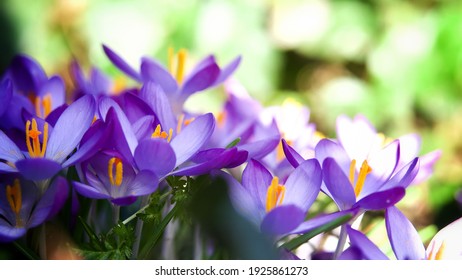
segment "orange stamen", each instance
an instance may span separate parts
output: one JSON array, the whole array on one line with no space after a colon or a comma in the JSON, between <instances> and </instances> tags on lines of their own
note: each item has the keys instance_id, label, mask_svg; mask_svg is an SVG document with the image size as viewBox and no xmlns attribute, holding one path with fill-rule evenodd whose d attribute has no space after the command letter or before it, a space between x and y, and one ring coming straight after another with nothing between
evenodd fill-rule
<instances>
[{"instance_id":1,"label":"orange stamen","mask_svg":"<svg viewBox=\"0 0 462 280\"><path fill-rule=\"evenodd\" d=\"M32 118L32 122L27 120L26 125L26 145L29 153L32 158L44 157L47 145L48 137L48 123L45 123L43 129L43 141L41 146L40 143L39 137L42 133L38 128L36 120Z\"/></svg>"},{"instance_id":2,"label":"orange stamen","mask_svg":"<svg viewBox=\"0 0 462 280\"><path fill-rule=\"evenodd\" d=\"M123 165L122 161L119 158L113 157L109 160L108 165L108 175L110 183L114 186L119 186L122 184L123 176ZM115 175L114 172L114 165L116 166L115 169Z\"/></svg>"},{"instance_id":3,"label":"orange stamen","mask_svg":"<svg viewBox=\"0 0 462 280\"><path fill-rule=\"evenodd\" d=\"M151 137L154 138L161 138L165 139L169 142L171 141L173 130L174 129L170 128L168 133L164 131L162 131L161 126L159 123L156 127L155 131L152 133Z\"/></svg>"},{"instance_id":4,"label":"orange stamen","mask_svg":"<svg viewBox=\"0 0 462 280\"><path fill-rule=\"evenodd\" d=\"M282 203L285 195L285 190L286 192L285 186L281 185L279 185L279 180L277 176L275 176L272 180L271 185L268 187L266 201L266 212L270 211L274 208Z\"/></svg>"}]
</instances>

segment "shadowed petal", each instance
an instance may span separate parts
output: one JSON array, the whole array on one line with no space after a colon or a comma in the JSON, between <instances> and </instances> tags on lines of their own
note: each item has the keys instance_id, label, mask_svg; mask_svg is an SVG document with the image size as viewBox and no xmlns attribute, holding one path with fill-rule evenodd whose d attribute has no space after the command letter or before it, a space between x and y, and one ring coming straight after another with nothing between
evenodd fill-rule
<instances>
[{"instance_id":1,"label":"shadowed petal","mask_svg":"<svg viewBox=\"0 0 462 280\"><path fill-rule=\"evenodd\" d=\"M287 143L285 139L282 139L282 145L285 156L289 163L295 168L299 166L304 160L304 158L299 154L290 146Z\"/></svg>"},{"instance_id":2,"label":"shadowed petal","mask_svg":"<svg viewBox=\"0 0 462 280\"><path fill-rule=\"evenodd\" d=\"M315 156L321 164L325 159L329 157L334 159L344 172L346 174L348 174L349 169L351 161L343 147L339 144L331 140L327 139L323 139L315 146Z\"/></svg>"},{"instance_id":3,"label":"shadowed petal","mask_svg":"<svg viewBox=\"0 0 462 280\"><path fill-rule=\"evenodd\" d=\"M15 163L17 160L24 159L24 156L15 143L1 130L0 131L0 159Z\"/></svg>"},{"instance_id":4,"label":"shadowed petal","mask_svg":"<svg viewBox=\"0 0 462 280\"><path fill-rule=\"evenodd\" d=\"M363 198L356 203L355 206L368 210L381 210L394 205L398 202L404 197L405 193L405 189L401 187L397 187L383 191L373 193Z\"/></svg>"},{"instance_id":5,"label":"shadowed petal","mask_svg":"<svg viewBox=\"0 0 462 280\"><path fill-rule=\"evenodd\" d=\"M242 177L242 184L243 186L251 196L256 204L260 207L264 208L265 206L267 194L267 190L270 185L273 178L271 174L261 163L253 159L249 161L249 162L243 172Z\"/></svg>"},{"instance_id":6,"label":"shadowed petal","mask_svg":"<svg viewBox=\"0 0 462 280\"><path fill-rule=\"evenodd\" d=\"M219 67L214 62L210 64L205 66L192 75L186 78L181 90L181 95L183 99L190 95L194 93L205 89L213 85L220 73Z\"/></svg>"},{"instance_id":7,"label":"shadowed petal","mask_svg":"<svg viewBox=\"0 0 462 280\"><path fill-rule=\"evenodd\" d=\"M319 194L322 180L322 174L320 165L316 159L310 159L299 165L289 176L285 183L286 191L283 203L286 204L294 204L306 211L308 210Z\"/></svg>"},{"instance_id":8,"label":"shadowed petal","mask_svg":"<svg viewBox=\"0 0 462 280\"><path fill-rule=\"evenodd\" d=\"M46 81L47 77L43 69L36 61L29 57L24 55L17 55L12 61L10 69L14 84L16 89L25 93L32 93L36 94L41 84Z\"/></svg>"},{"instance_id":9,"label":"shadowed petal","mask_svg":"<svg viewBox=\"0 0 462 280\"><path fill-rule=\"evenodd\" d=\"M16 162L16 166L20 173L27 179L36 181L39 180L49 179L59 172L62 168L61 164L55 161L44 158L30 158L26 159L20 160Z\"/></svg>"},{"instance_id":10,"label":"shadowed petal","mask_svg":"<svg viewBox=\"0 0 462 280\"><path fill-rule=\"evenodd\" d=\"M99 188L78 182L73 182L73 185L79 194L83 195L83 196L95 199L110 199L111 197L104 188L104 190L103 190Z\"/></svg>"},{"instance_id":11,"label":"shadowed petal","mask_svg":"<svg viewBox=\"0 0 462 280\"><path fill-rule=\"evenodd\" d=\"M348 209L348 210L331 213L324 215L315 217L306 221L305 221L299 225L296 229L292 230L291 233L296 234L303 234L314 229L333 221L344 216L349 215L355 216L357 212L357 209Z\"/></svg>"},{"instance_id":12,"label":"shadowed petal","mask_svg":"<svg viewBox=\"0 0 462 280\"><path fill-rule=\"evenodd\" d=\"M2 100L2 102L0 102L0 117L9 107L11 98L13 94L13 88L12 83L10 79L7 79L1 83L0 86L0 100Z\"/></svg>"},{"instance_id":13,"label":"shadowed petal","mask_svg":"<svg viewBox=\"0 0 462 280\"><path fill-rule=\"evenodd\" d=\"M420 238L418 233L412 224L396 207L393 206L386 209L385 217L387 232L392 248L398 260L417 260L425 258L425 249Z\"/></svg>"},{"instance_id":14,"label":"shadowed petal","mask_svg":"<svg viewBox=\"0 0 462 280\"><path fill-rule=\"evenodd\" d=\"M176 160L174 151L166 141L158 139L147 139L140 142L136 149L134 154L135 162L139 170L148 170L153 172L160 178L164 177L168 173L173 170L176 164Z\"/></svg>"},{"instance_id":15,"label":"shadowed petal","mask_svg":"<svg viewBox=\"0 0 462 280\"><path fill-rule=\"evenodd\" d=\"M57 76L53 76L47 81L42 85L38 93L37 92L37 97L41 97L42 98L48 95L48 93L51 97L51 109L53 110L62 105L65 103L65 86L63 81L61 77Z\"/></svg>"},{"instance_id":16,"label":"shadowed petal","mask_svg":"<svg viewBox=\"0 0 462 280\"><path fill-rule=\"evenodd\" d=\"M371 260L388 260L389 258L371 241L366 237L363 233L353 229L349 226L347 226L347 231L350 241L350 245L359 249L365 258Z\"/></svg>"},{"instance_id":17,"label":"shadowed petal","mask_svg":"<svg viewBox=\"0 0 462 280\"><path fill-rule=\"evenodd\" d=\"M282 205L275 208L268 213L264 218L261 225L261 232L272 235L279 235L288 233L299 226L303 221L305 216L305 212L301 209L294 205Z\"/></svg>"},{"instance_id":18,"label":"shadowed petal","mask_svg":"<svg viewBox=\"0 0 462 280\"><path fill-rule=\"evenodd\" d=\"M222 83L231 75L232 75L235 70L236 70L240 63L242 58L241 56L238 56L226 66L222 69L221 70L219 75L213 85L215 86Z\"/></svg>"},{"instance_id":19,"label":"shadowed petal","mask_svg":"<svg viewBox=\"0 0 462 280\"><path fill-rule=\"evenodd\" d=\"M13 227L2 220L0 218L0 241L3 242L10 242L19 238L25 234L27 230L27 229L23 227L19 228Z\"/></svg>"},{"instance_id":20,"label":"shadowed petal","mask_svg":"<svg viewBox=\"0 0 462 280\"><path fill-rule=\"evenodd\" d=\"M337 204L341 210L347 209L353 205L356 201L355 193L351 184L346 176L340 167L333 158L326 158L324 161L322 166L324 182L325 182L327 188L332 196L332 198Z\"/></svg>"},{"instance_id":21,"label":"shadowed petal","mask_svg":"<svg viewBox=\"0 0 462 280\"><path fill-rule=\"evenodd\" d=\"M155 113L162 127L167 132L171 127L172 129L176 128L177 123L171 107L170 102L161 87L150 81L143 84L140 92L140 96L150 107ZM176 134L176 131L173 133Z\"/></svg>"},{"instance_id":22,"label":"shadowed petal","mask_svg":"<svg viewBox=\"0 0 462 280\"><path fill-rule=\"evenodd\" d=\"M176 165L178 166L187 160L192 156L197 153L210 137L214 129L215 125L215 121L213 115L210 113L197 117L195 120L185 127L183 129L180 134L173 138L171 142L171 146L175 152L176 158Z\"/></svg>"},{"instance_id":23,"label":"shadowed petal","mask_svg":"<svg viewBox=\"0 0 462 280\"><path fill-rule=\"evenodd\" d=\"M141 66L141 74L144 81L151 81L160 86L166 94L171 95L169 94L174 94L177 92L178 88L177 82L167 70L161 64L154 60L147 58L143 58Z\"/></svg>"},{"instance_id":24,"label":"shadowed petal","mask_svg":"<svg viewBox=\"0 0 462 280\"><path fill-rule=\"evenodd\" d=\"M93 120L96 106L93 97L88 95L82 97L69 106L62 114L58 120L49 139L45 156L47 158L52 159L58 162L63 162L66 157L71 153L78 144L87 130L90 126Z\"/></svg>"},{"instance_id":25,"label":"shadowed petal","mask_svg":"<svg viewBox=\"0 0 462 280\"><path fill-rule=\"evenodd\" d=\"M134 196L140 196L147 195L152 193L156 190L158 186L159 180L154 173L146 170L141 170L136 176L127 189L127 195Z\"/></svg>"},{"instance_id":26,"label":"shadowed petal","mask_svg":"<svg viewBox=\"0 0 462 280\"><path fill-rule=\"evenodd\" d=\"M410 162L395 174L394 174L392 178L385 183L380 189L381 191L396 187L396 186L400 186L405 188L409 186L409 184L413 181L417 174L419 169L419 158L415 158L414 160Z\"/></svg>"}]
</instances>

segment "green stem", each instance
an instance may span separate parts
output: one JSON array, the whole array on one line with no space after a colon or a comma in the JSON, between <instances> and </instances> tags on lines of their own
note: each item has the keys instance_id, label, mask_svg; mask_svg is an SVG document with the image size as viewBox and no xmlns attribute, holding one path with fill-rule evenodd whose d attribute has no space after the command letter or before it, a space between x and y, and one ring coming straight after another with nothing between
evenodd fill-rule
<instances>
[{"instance_id":1,"label":"green stem","mask_svg":"<svg viewBox=\"0 0 462 280\"><path fill-rule=\"evenodd\" d=\"M143 225L143 220L139 218L138 218L135 229L135 240L132 247L132 254L131 259L136 260L138 257L139 250L140 244ZM140 211L144 211L149 205L149 196L144 196L141 201L141 209L136 213L130 217L128 218L131 220L135 218L137 213L140 213Z\"/></svg>"}]
</instances>

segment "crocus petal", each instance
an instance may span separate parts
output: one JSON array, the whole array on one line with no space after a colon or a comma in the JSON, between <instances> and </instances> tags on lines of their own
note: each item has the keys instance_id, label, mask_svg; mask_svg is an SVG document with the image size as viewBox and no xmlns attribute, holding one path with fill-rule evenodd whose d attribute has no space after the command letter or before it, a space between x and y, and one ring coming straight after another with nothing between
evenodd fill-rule
<instances>
[{"instance_id":1,"label":"crocus petal","mask_svg":"<svg viewBox=\"0 0 462 280\"><path fill-rule=\"evenodd\" d=\"M90 71L90 78L91 84L93 88L93 94L105 94L110 90L111 84L111 79L101 71L98 69L94 67L92 67Z\"/></svg>"},{"instance_id":2,"label":"crocus petal","mask_svg":"<svg viewBox=\"0 0 462 280\"><path fill-rule=\"evenodd\" d=\"M373 193L363 198L356 203L355 206L368 210L381 210L394 205L398 202L404 197L405 193L405 189L401 187L397 187L383 191Z\"/></svg>"},{"instance_id":3,"label":"crocus petal","mask_svg":"<svg viewBox=\"0 0 462 280\"><path fill-rule=\"evenodd\" d=\"M46 191L42 196L34 209L30 217L28 227L34 227L40 225L48 219L54 216L62 207L67 199L68 193L69 188L66 180L61 177L57 177L52 184L48 187Z\"/></svg>"},{"instance_id":4,"label":"crocus petal","mask_svg":"<svg viewBox=\"0 0 462 280\"><path fill-rule=\"evenodd\" d=\"M95 199L109 199L112 197L106 192L101 192L101 189L99 188L78 182L73 182L72 184L78 193L86 197L92 198Z\"/></svg>"},{"instance_id":5,"label":"crocus petal","mask_svg":"<svg viewBox=\"0 0 462 280\"><path fill-rule=\"evenodd\" d=\"M18 172L18 170L9 165L2 162L0 162L0 173L4 172L5 173L14 173Z\"/></svg>"},{"instance_id":6,"label":"crocus petal","mask_svg":"<svg viewBox=\"0 0 462 280\"><path fill-rule=\"evenodd\" d=\"M0 132L0 159L15 163L17 160L24 159L24 156L19 149L16 144L12 141L10 139L1 129Z\"/></svg>"},{"instance_id":7,"label":"crocus petal","mask_svg":"<svg viewBox=\"0 0 462 280\"><path fill-rule=\"evenodd\" d=\"M433 173L434 164L438 161L442 154L442 150L436 150L419 157L420 165L419 171L414 179L411 184L413 185L417 185L423 182L429 178Z\"/></svg>"},{"instance_id":8,"label":"crocus petal","mask_svg":"<svg viewBox=\"0 0 462 280\"><path fill-rule=\"evenodd\" d=\"M162 139L147 139L140 142L135 151L134 157L136 164L140 170L148 170L153 172L160 178L161 178L171 171L172 171L175 166L176 161L175 152L168 143Z\"/></svg>"},{"instance_id":9,"label":"crocus petal","mask_svg":"<svg viewBox=\"0 0 462 280\"><path fill-rule=\"evenodd\" d=\"M160 123L162 128L167 132L171 127L172 129L176 128L177 123L171 107L170 102L161 87L152 82L148 81L143 86L140 92L140 96L150 107L155 113Z\"/></svg>"},{"instance_id":10,"label":"crocus petal","mask_svg":"<svg viewBox=\"0 0 462 280\"><path fill-rule=\"evenodd\" d=\"M177 81L171 75L161 64L154 60L147 58L143 58L141 66L141 74L144 81L151 81L160 86L166 94L175 94L178 89Z\"/></svg>"},{"instance_id":11,"label":"crocus petal","mask_svg":"<svg viewBox=\"0 0 462 280\"><path fill-rule=\"evenodd\" d=\"M176 158L176 165L178 166L187 160L192 156L197 153L199 149L203 146L210 137L214 129L215 125L215 121L213 115L209 113L198 117L187 126L183 128L180 134L179 134L171 140L171 146L175 152Z\"/></svg>"},{"instance_id":12,"label":"crocus petal","mask_svg":"<svg viewBox=\"0 0 462 280\"><path fill-rule=\"evenodd\" d=\"M57 76L52 76L48 81L44 82L39 91L37 94L37 97L43 98L49 94L51 98L51 109L53 110L58 107L64 104L65 102L65 86L63 81L61 77Z\"/></svg>"},{"instance_id":13,"label":"crocus petal","mask_svg":"<svg viewBox=\"0 0 462 280\"><path fill-rule=\"evenodd\" d=\"M5 81L1 82L0 87L0 100L3 100L0 104L0 117L9 107L11 98L13 94L13 88L12 83L10 79L6 79Z\"/></svg>"},{"instance_id":14,"label":"crocus petal","mask_svg":"<svg viewBox=\"0 0 462 280\"><path fill-rule=\"evenodd\" d=\"M55 161L44 158L27 158L29 159L18 160L15 164L20 173L27 179L36 181L39 180L49 179L59 172L62 168L61 164Z\"/></svg>"},{"instance_id":15,"label":"crocus petal","mask_svg":"<svg viewBox=\"0 0 462 280\"><path fill-rule=\"evenodd\" d=\"M83 161L87 159L96 153L101 146L107 141L107 134L105 130L106 127L102 121L96 121L87 131L82 138L82 140L78 150L62 164L63 168L70 166Z\"/></svg>"},{"instance_id":16,"label":"crocus petal","mask_svg":"<svg viewBox=\"0 0 462 280\"><path fill-rule=\"evenodd\" d=\"M154 130L155 124L155 117L151 115L147 115L142 117L132 124L133 131L137 139L141 139L148 138L152 135L152 133L155 129Z\"/></svg>"},{"instance_id":17,"label":"crocus petal","mask_svg":"<svg viewBox=\"0 0 462 280\"><path fill-rule=\"evenodd\" d=\"M112 123L112 134L113 139L117 139L114 144L117 148L127 159L131 157L128 155L133 155L134 151L138 144L138 141L131 125L127 117L124 112L120 107L115 101L108 97L104 97L100 99L99 106L99 110L102 117L106 121ZM129 149L127 152L127 145Z\"/></svg>"},{"instance_id":18,"label":"crocus petal","mask_svg":"<svg viewBox=\"0 0 462 280\"><path fill-rule=\"evenodd\" d=\"M51 135L50 135L46 152L45 157L58 162L63 162L66 157L71 153L78 144L87 130L90 126L93 120L96 105L92 96L83 96L68 107L62 114L58 120Z\"/></svg>"},{"instance_id":19,"label":"crocus petal","mask_svg":"<svg viewBox=\"0 0 462 280\"><path fill-rule=\"evenodd\" d=\"M458 260L462 259L462 247L460 241L462 234L462 218L459 219L446 226L437 233L432 239L429 244L427 248L427 255L428 259L443 259Z\"/></svg>"},{"instance_id":20,"label":"crocus petal","mask_svg":"<svg viewBox=\"0 0 462 280\"><path fill-rule=\"evenodd\" d=\"M126 62L123 59L107 46L103 45L103 49L105 53L111 62L120 70L137 81L141 82L142 80L140 74L135 70Z\"/></svg>"},{"instance_id":21,"label":"crocus petal","mask_svg":"<svg viewBox=\"0 0 462 280\"><path fill-rule=\"evenodd\" d=\"M27 229L23 227L19 228L13 227L7 224L0 223L0 241L3 242L10 242L19 238L25 234L27 230Z\"/></svg>"},{"instance_id":22,"label":"crocus petal","mask_svg":"<svg viewBox=\"0 0 462 280\"><path fill-rule=\"evenodd\" d=\"M350 165L351 164L351 160L348 156L344 148L339 144L331 140L327 139L323 139L315 146L315 156L317 160L322 164L327 157L334 158L337 163L341 168L345 174L348 174Z\"/></svg>"},{"instance_id":23,"label":"crocus petal","mask_svg":"<svg viewBox=\"0 0 462 280\"><path fill-rule=\"evenodd\" d=\"M388 260L389 258L371 241L366 237L363 233L353 229L349 226L347 226L347 231L350 241L350 245L359 249L364 257L370 260Z\"/></svg>"},{"instance_id":24,"label":"crocus petal","mask_svg":"<svg viewBox=\"0 0 462 280\"><path fill-rule=\"evenodd\" d=\"M111 202L116 205L123 206L127 206L133 203L137 200L137 197L135 196L125 196L127 197L123 197L112 199L111 198Z\"/></svg>"},{"instance_id":25,"label":"crocus petal","mask_svg":"<svg viewBox=\"0 0 462 280\"><path fill-rule=\"evenodd\" d=\"M412 161L419 153L421 146L421 139L419 135L415 133L411 133L400 137L397 139L399 140L401 149L400 154L400 162L402 162L406 163Z\"/></svg>"},{"instance_id":26,"label":"crocus petal","mask_svg":"<svg viewBox=\"0 0 462 280\"><path fill-rule=\"evenodd\" d=\"M11 73L16 89L23 92L27 94L31 93L36 94L41 84L46 81L47 77L43 69L36 61L31 58L27 56L22 55L18 55L12 61L10 69Z\"/></svg>"},{"instance_id":27,"label":"crocus petal","mask_svg":"<svg viewBox=\"0 0 462 280\"><path fill-rule=\"evenodd\" d=\"M404 166L403 168L393 175L394 176L384 184L380 189L381 191L396 187L397 186L405 187L405 188L409 186L409 184L413 181L417 174L419 169L419 158L415 158L415 159Z\"/></svg>"},{"instance_id":28,"label":"crocus petal","mask_svg":"<svg viewBox=\"0 0 462 280\"><path fill-rule=\"evenodd\" d=\"M294 205L284 205L273 208L270 212L269 211L264 218L261 225L261 232L272 235L280 235L285 234L290 232L302 223L304 219L305 215L305 211Z\"/></svg>"},{"instance_id":29,"label":"crocus petal","mask_svg":"<svg viewBox=\"0 0 462 280\"><path fill-rule=\"evenodd\" d=\"M348 178L333 158L326 158L323 163L322 167L323 173L323 178L327 188L332 196L332 198L336 203L339 207L342 210L346 209L353 205L356 201L355 193Z\"/></svg>"},{"instance_id":30,"label":"crocus petal","mask_svg":"<svg viewBox=\"0 0 462 280\"><path fill-rule=\"evenodd\" d=\"M372 173L367 176L365 181L364 186L358 198L360 198L376 191L388 180L393 173L399 161L400 147L400 143L396 140L391 143L384 148L370 156L369 165L372 169ZM357 164L361 164L359 161Z\"/></svg>"},{"instance_id":31,"label":"crocus petal","mask_svg":"<svg viewBox=\"0 0 462 280\"><path fill-rule=\"evenodd\" d=\"M214 62L204 67L192 75L186 78L181 90L181 95L184 99L188 96L196 92L201 91L211 86L215 81L220 74L220 70L218 66Z\"/></svg>"},{"instance_id":32,"label":"crocus petal","mask_svg":"<svg viewBox=\"0 0 462 280\"><path fill-rule=\"evenodd\" d=\"M138 173L134 179L128 187L127 191L127 195L134 196L140 196L147 195L152 193L156 190L158 186L159 180L156 175L152 172L145 170L143 170Z\"/></svg>"},{"instance_id":33,"label":"crocus petal","mask_svg":"<svg viewBox=\"0 0 462 280\"><path fill-rule=\"evenodd\" d=\"M296 229L292 230L291 233L296 234L303 234L308 232L314 229L324 225L337 219L347 215L355 216L358 210L357 208L353 208L346 210L337 212L315 217L306 221L305 221L299 225Z\"/></svg>"},{"instance_id":34,"label":"crocus petal","mask_svg":"<svg viewBox=\"0 0 462 280\"><path fill-rule=\"evenodd\" d=\"M173 172L168 175L185 176L195 176L205 174L215 169L219 169L227 167L229 164L234 162L234 158L239 152L235 147L234 149L224 150L218 149L214 151L218 151L216 152L215 157L203 162L184 167L181 167Z\"/></svg>"},{"instance_id":35,"label":"crocus petal","mask_svg":"<svg viewBox=\"0 0 462 280\"><path fill-rule=\"evenodd\" d=\"M420 238L418 233L412 224L396 207L393 206L386 209L385 217L387 232L390 242L397 259L402 260L417 260L425 258L425 249Z\"/></svg>"},{"instance_id":36,"label":"crocus petal","mask_svg":"<svg viewBox=\"0 0 462 280\"><path fill-rule=\"evenodd\" d=\"M257 206L254 201L251 197L246 189L232 176L230 174L220 170L216 170L211 172L213 177L220 177L224 179L227 185L230 199L234 207L239 213L252 222L257 226L259 226L265 214L265 210Z\"/></svg>"},{"instance_id":37,"label":"crocus petal","mask_svg":"<svg viewBox=\"0 0 462 280\"><path fill-rule=\"evenodd\" d=\"M265 207L267 196L267 190L271 183L273 177L269 171L259 162L255 160L250 160L243 172L242 177L242 184L247 191L253 199L255 204L264 209Z\"/></svg>"},{"instance_id":38,"label":"crocus petal","mask_svg":"<svg viewBox=\"0 0 462 280\"><path fill-rule=\"evenodd\" d=\"M374 127L372 125L364 116L358 115L352 120L343 115L337 118L337 136L341 144L345 149L350 159L355 159L360 162L366 159L371 152L378 150L382 142L382 140L377 134Z\"/></svg>"},{"instance_id":39,"label":"crocus petal","mask_svg":"<svg viewBox=\"0 0 462 280\"><path fill-rule=\"evenodd\" d=\"M310 159L299 165L289 176L285 184L286 191L283 203L286 204L292 204L296 205L302 209L307 211L315 200L320 191L322 179L321 167L316 159Z\"/></svg>"},{"instance_id":40,"label":"crocus petal","mask_svg":"<svg viewBox=\"0 0 462 280\"><path fill-rule=\"evenodd\" d=\"M305 159L290 146L287 143L285 139L282 139L282 145L285 156L289 163L295 168L299 166L304 160Z\"/></svg>"},{"instance_id":41,"label":"crocus petal","mask_svg":"<svg viewBox=\"0 0 462 280\"><path fill-rule=\"evenodd\" d=\"M232 75L235 70L236 70L240 63L242 58L243 57L239 56L235 58L235 59L222 69L221 70L219 75L213 85L218 85L222 83L231 75Z\"/></svg>"}]
</instances>

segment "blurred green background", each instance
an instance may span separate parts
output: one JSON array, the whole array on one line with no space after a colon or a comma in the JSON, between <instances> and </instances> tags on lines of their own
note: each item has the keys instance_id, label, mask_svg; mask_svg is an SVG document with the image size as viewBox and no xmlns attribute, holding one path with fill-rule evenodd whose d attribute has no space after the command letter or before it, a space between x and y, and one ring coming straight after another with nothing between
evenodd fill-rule
<instances>
[{"instance_id":1,"label":"blurred green background","mask_svg":"<svg viewBox=\"0 0 462 280\"><path fill-rule=\"evenodd\" d=\"M444 154L436 166L434 176L425 184L408 190L408 194L400 206L419 228L425 229L429 237L437 229L462 216L462 206L456 199L462 184L462 24L462 0L416 0L412 1L390 0L280 0L192 0L170 1L129 0L1 0L0 5L1 52L0 65L2 72L16 52L26 53L37 59L50 74L57 72L68 78L68 64L75 57L86 67L96 65L108 73L120 75L104 55L100 44L107 44L138 69L141 55L148 55L166 62L168 47L188 48L190 65L207 54L214 53L222 66L240 53L244 60L235 75L254 97L266 105L280 104L286 97L291 96L306 104L311 109L311 121L315 122L319 131L329 136L335 136L335 120L339 114L354 115L358 113L365 114L378 129L391 138L417 131L423 138L422 154L440 148ZM217 108L223 98L213 92L196 96L188 105L205 104L205 108Z\"/></svg>"}]
</instances>

